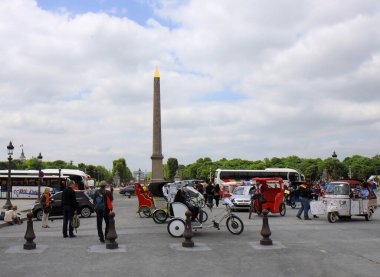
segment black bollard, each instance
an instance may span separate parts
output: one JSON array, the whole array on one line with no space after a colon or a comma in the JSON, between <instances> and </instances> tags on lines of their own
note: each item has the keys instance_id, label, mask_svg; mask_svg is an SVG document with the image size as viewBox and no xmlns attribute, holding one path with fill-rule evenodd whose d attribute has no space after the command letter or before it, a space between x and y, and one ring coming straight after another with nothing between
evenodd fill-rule
<instances>
[{"instance_id":1,"label":"black bollard","mask_svg":"<svg viewBox=\"0 0 380 277\"><path fill-rule=\"evenodd\" d=\"M263 245L272 245L272 240L269 238L271 234L271 231L269 227L268 220L268 215L269 211L266 209L265 208L262 212L263 216L263 223L262 227L261 234L263 237L260 241L260 244Z\"/></svg>"},{"instance_id":2,"label":"black bollard","mask_svg":"<svg viewBox=\"0 0 380 277\"><path fill-rule=\"evenodd\" d=\"M107 249L116 249L118 248L118 244L116 241L117 237L118 237L116 232L115 225L115 219L114 221L115 214L114 212L110 212L109 215L110 219L109 220L109 229L106 238L107 241L106 246Z\"/></svg>"},{"instance_id":3,"label":"black bollard","mask_svg":"<svg viewBox=\"0 0 380 277\"><path fill-rule=\"evenodd\" d=\"M186 239L182 242L182 246L185 247L194 247L194 243L191 238L193 237L192 229L191 224L191 220L192 212L188 210L187 210L185 214L186 216L185 229L183 235L183 237Z\"/></svg>"},{"instance_id":4,"label":"black bollard","mask_svg":"<svg viewBox=\"0 0 380 277\"><path fill-rule=\"evenodd\" d=\"M30 212L28 213L27 214L27 227L26 232L24 237L27 242L24 244L23 248L26 250L31 250L36 249L36 243L32 241L36 238L33 227L32 215L33 216L31 212Z\"/></svg>"}]
</instances>

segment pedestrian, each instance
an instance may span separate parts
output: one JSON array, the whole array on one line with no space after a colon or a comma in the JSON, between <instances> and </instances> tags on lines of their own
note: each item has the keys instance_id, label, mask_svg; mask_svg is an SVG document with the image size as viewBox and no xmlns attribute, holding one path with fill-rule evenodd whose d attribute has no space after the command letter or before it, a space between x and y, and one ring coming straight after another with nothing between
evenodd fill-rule
<instances>
[{"instance_id":1,"label":"pedestrian","mask_svg":"<svg viewBox=\"0 0 380 277\"><path fill-rule=\"evenodd\" d=\"M113 199L113 197L110 191L106 190L107 185L106 181L101 181L100 184L100 188L95 191L93 198L95 206L95 210L97 217L97 230L100 242L104 243L108 233L109 227L109 214L113 209L112 203ZM105 225L105 230L103 234L103 232L102 225L104 219Z\"/></svg>"},{"instance_id":2,"label":"pedestrian","mask_svg":"<svg viewBox=\"0 0 380 277\"><path fill-rule=\"evenodd\" d=\"M63 230L62 228L63 236L64 238L68 237L67 230L68 229L69 233L69 237L72 238L76 237L73 232L72 222L73 214L74 216L74 211L77 211L78 205L74 189L75 189L76 185L74 181L70 181L65 189L63 190L62 195L62 199L61 203L63 211L64 218L63 219ZM69 228L66 227L68 227L69 224Z\"/></svg>"},{"instance_id":3,"label":"pedestrian","mask_svg":"<svg viewBox=\"0 0 380 277\"><path fill-rule=\"evenodd\" d=\"M310 209L310 200L312 197L312 192L310 188L305 184L301 184L298 189L299 195L299 199L301 203L301 206L296 216L297 218L301 219L301 215L303 211L304 213L304 220L311 220L308 215L308 213Z\"/></svg>"},{"instance_id":4,"label":"pedestrian","mask_svg":"<svg viewBox=\"0 0 380 277\"><path fill-rule=\"evenodd\" d=\"M213 207L214 191L215 188L214 187L212 183L213 182L209 182L207 186L206 187L207 203L207 205L211 208Z\"/></svg>"},{"instance_id":5,"label":"pedestrian","mask_svg":"<svg viewBox=\"0 0 380 277\"><path fill-rule=\"evenodd\" d=\"M48 224L48 220L49 214L51 211L51 200L50 189L46 187L40 199L40 203L42 207L43 212L42 223L42 228L49 228Z\"/></svg>"},{"instance_id":6,"label":"pedestrian","mask_svg":"<svg viewBox=\"0 0 380 277\"><path fill-rule=\"evenodd\" d=\"M4 220L4 222L6 222L10 225L18 224L22 224L23 222L20 216L21 215L17 213L17 206L15 205L12 206L11 205L7 211L5 211Z\"/></svg>"},{"instance_id":7,"label":"pedestrian","mask_svg":"<svg viewBox=\"0 0 380 277\"><path fill-rule=\"evenodd\" d=\"M253 194L251 198L251 200L257 200L258 207L256 212L259 214L263 213L262 212L262 205L264 201L264 187L260 180L257 180L255 186L254 184Z\"/></svg>"},{"instance_id":8,"label":"pedestrian","mask_svg":"<svg viewBox=\"0 0 380 277\"><path fill-rule=\"evenodd\" d=\"M214 197L216 205L216 207L218 207L220 198L220 188L219 184L216 183L214 187Z\"/></svg>"}]
</instances>

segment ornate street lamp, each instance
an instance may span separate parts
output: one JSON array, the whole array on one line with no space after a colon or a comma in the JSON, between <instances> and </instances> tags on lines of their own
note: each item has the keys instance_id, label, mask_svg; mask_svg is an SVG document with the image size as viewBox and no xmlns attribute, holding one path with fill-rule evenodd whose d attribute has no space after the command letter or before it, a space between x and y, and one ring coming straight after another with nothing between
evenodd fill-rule
<instances>
[{"instance_id":1,"label":"ornate street lamp","mask_svg":"<svg viewBox=\"0 0 380 277\"><path fill-rule=\"evenodd\" d=\"M333 167L334 165L333 169L334 167L334 178L336 178L336 167L337 155L335 151L333 151L332 157L334 162Z\"/></svg>"},{"instance_id":2,"label":"ornate street lamp","mask_svg":"<svg viewBox=\"0 0 380 277\"><path fill-rule=\"evenodd\" d=\"M14 147L12 144L11 140L8 146L7 145L8 153L8 159L9 163L8 168L8 179L7 186L6 201L5 205L2 207L5 209L9 209L12 205L10 200L10 196L12 188L11 179L11 164Z\"/></svg>"},{"instance_id":3,"label":"ornate street lamp","mask_svg":"<svg viewBox=\"0 0 380 277\"><path fill-rule=\"evenodd\" d=\"M43 176L43 172L41 170L41 166L43 157L40 152L38 156L37 155L37 159L39 163L39 176L38 193L38 201L40 200L41 192L41 185Z\"/></svg>"}]
</instances>

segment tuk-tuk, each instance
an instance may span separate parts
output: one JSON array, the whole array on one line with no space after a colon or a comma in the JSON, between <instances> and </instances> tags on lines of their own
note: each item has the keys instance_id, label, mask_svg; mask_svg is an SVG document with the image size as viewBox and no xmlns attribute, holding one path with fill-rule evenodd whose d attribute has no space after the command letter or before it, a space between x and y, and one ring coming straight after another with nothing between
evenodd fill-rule
<instances>
[{"instance_id":1,"label":"tuk-tuk","mask_svg":"<svg viewBox=\"0 0 380 277\"><path fill-rule=\"evenodd\" d=\"M349 219L353 216L364 216L366 221L370 221L374 212L377 207L377 198L368 182L364 182L357 180L349 179L347 180L340 180L331 182L325 186L325 195L321 200L315 201L311 201L310 206L311 214L316 215L323 215L327 214L328 221L334 224L337 220L346 218Z\"/></svg>"}]
</instances>

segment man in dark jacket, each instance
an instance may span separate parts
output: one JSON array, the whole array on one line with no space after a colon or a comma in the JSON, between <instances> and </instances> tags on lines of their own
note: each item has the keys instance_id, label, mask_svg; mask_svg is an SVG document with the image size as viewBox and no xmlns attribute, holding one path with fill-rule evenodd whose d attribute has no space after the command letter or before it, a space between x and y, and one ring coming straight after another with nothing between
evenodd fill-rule
<instances>
[{"instance_id":1,"label":"man in dark jacket","mask_svg":"<svg viewBox=\"0 0 380 277\"><path fill-rule=\"evenodd\" d=\"M63 219L63 230L62 228L64 238L68 237L67 230L67 226L69 223L69 234L70 238L72 238L76 237L73 232L73 228L71 222L75 211L77 210L78 206L74 189L72 189L76 186L74 181L70 181L66 188L63 190L62 195L62 199L61 203L63 211L64 218Z\"/></svg>"},{"instance_id":2,"label":"man in dark jacket","mask_svg":"<svg viewBox=\"0 0 380 277\"><path fill-rule=\"evenodd\" d=\"M213 182L209 182L207 186L206 187L207 203L207 204L211 209L213 206L214 192L215 188L212 183Z\"/></svg>"},{"instance_id":3,"label":"man in dark jacket","mask_svg":"<svg viewBox=\"0 0 380 277\"><path fill-rule=\"evenodd\" d=\"M310 200L312 197L312 192L310 188L310 187L305 184L301 184L298 189L299 193L299 199L301 203L301 208L299 209L296 217L300 219L301 219L301 215L303 211L304 213L304 220L310 220L308 213L310 209Z\"/></svg>"},{"instance_id":4,"label":"man in dark jacket","mask_svg":"<svg viewBox=\"0 0 380 277\"><path fill-rule=\"evenodd\" d=\"M109 227L109 214L111 210L112 212L112 206L113 196L111 192L106 190L106 185L107 185L106 181L101 181L100 184L100 188L96 190L96 191L93 197L94 202L95 206L95 210L97 215L97 228L99 239L102 243L104 243L108 233ZM105 224L105 231L103 235L103 233L102 224L104 218Z\"/></svg>"}]
</instances>

